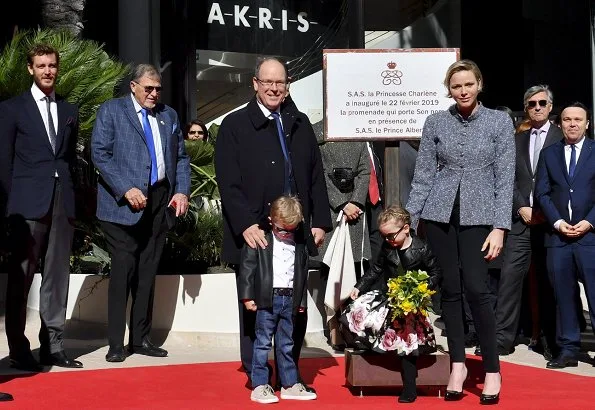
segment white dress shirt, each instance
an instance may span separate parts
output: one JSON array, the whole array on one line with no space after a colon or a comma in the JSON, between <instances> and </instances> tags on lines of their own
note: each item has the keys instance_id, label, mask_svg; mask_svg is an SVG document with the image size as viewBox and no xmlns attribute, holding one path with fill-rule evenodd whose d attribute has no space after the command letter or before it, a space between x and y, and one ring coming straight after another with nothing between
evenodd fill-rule
<instances>
[{"instance_id":1,"label":"white dress shirt","mask_svg":"<svg viewBox=\"0 0 595 410\"><path fill-rule=\"evenodd\" d=\"M293 288L295 257L295 243L292 239L282 240L278 239L273 233L273 288Z\"/></svg>"},{"instance_id":2,"label":"white dress shirt","mask_svg":"<svg viewBox=\"0 0 595 410\"><path fill-rule=\"evenodd\" d=\"M265 117L269 118L270 120L274 120L274 118L272 115L270 110L266 107L257 99L257 104L263 113ZM282 116L280 115L279 114L279 118L281 123L282 129L284 129L283 124ZM277 109L276 112L280 114L280 111L281 110Z\"/></svg>"},{"instance_id":3,"label":"white dress shirt","mask_svg":"<svg viewBox=\"0 0 595 410\"><path fill-rule=\"evenodd\" d=\"M49 119L47 111L47 103L45 100L46 94L38 88L38 87L34 82L30 90L40 112L44 125L50 145L51 145L51 140L49 134ZM49 96L50 98L50 110L52 117L54 129L57 136L58 130L58 117L56 100L55 91L52 91ZM56 169L54 177L58 178L59 176Z\"/></svg>"},{"instance_id":4,"label":"white dress shirt","mask_svg":"<svg viewBox=\"0 0 595 410\"><path fill-rule=\"evenodd\" d=\"M157 168L158 174L157 181L162 181L165 177L165 172L164 155L160 135L160 131L158 122L155 115L149 110L148 117L153 137L153 141L156 155L157 163ZM133 93L131 96L141 127L143 123L141 111L143 107L137 102Z\"/></svg>"},{"instance_id":5,"label":"white dress shirt","mask_svg":"<svg viewBox=\"0 0 595 410\"><path fill-rule=\"evenodd\" d=\"M564 153L567 172L569 172L570 159L571 155L571 145L566 144L564 148ZM578 165L578 162L584 141L585 137L584 135L581 140L574 144L575 148L576 162ZM554 223L554 228L558 231L563 218ZM569 200L568 206L569 218L572 219L572 210L571 203Z\"/></svg>"},{"instance_id":6,"label":"white dress shirt","mask_svg":"<svg viewBox=\"0 0 595 410\"><path fill-rule=\"evenodd\" d=\"M551 124L548 120L541 128L537 129L535 128L531 128L530 133L530 139L529 152L530 162L532 169L536 169L536 164L533 162L538 161L539 158L535 159L534 157L535 145L537 141L537 135L541 136L540 137L539 146L540 151L542 149L548 132ZM533 207L533 191L531 191L529 197L530 206Z\"/></svg>"}]
</instances>

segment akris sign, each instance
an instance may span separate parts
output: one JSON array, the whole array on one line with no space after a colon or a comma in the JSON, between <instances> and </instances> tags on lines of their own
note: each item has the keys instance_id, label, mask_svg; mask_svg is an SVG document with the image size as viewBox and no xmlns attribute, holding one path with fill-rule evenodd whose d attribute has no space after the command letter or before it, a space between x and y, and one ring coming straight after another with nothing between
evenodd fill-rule
<instances>
[{"instance_id":1,"label":"akris sign","mask_svg":"<svg viewBox=\"0 0 595 410\"><path fill-rule=\"evenodd\" d=\"M280 14L274 14L271 9L263 7L252 7L247 5L233 4L233 9L228 5L222 5L218 2L213 2L210 9L207 21L208 24L233 25L237 27L255 28L273 30L279 30L287 31L294 28L303 33L308 32L311 24L317 24L316 22L308 20L308 13L303 11L298 12L294 17L288 15L288 10L284 9L280 9Z\"/></svg>"}]
</instances>

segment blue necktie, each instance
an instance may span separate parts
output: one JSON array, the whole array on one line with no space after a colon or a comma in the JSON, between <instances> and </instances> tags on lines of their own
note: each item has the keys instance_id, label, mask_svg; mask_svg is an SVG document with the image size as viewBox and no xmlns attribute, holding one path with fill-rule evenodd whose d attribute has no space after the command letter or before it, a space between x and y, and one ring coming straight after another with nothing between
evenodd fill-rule
<instances>
[{"instance_id":1,"label":"blue necktie","mask_svg":"<svg viewBox=\"0 0 595 410\"><path fill-rule=\"evenodd\" d=\"M571 146L571 151L568 174L569 172L569 177L572 178L574 174L576 166L576 149L574 144L569 145Z\"/></svg>"},{"instance_id":2,"label":"blue necktie","mask_svg":"<svg viewBox=\"0 0 595 410\"><path fill-rule=\"evenodd\" d=\"M292 192L291 186L292 172L292 167L286 143L286 141L281 122L279 112L272 112L271 114L275 120L277 128L279 140L282 150L284 158L285 172L284 194L291 194Z\"/></svg>"},{"instance_id":3,"label":"blue necktie","mask_svg":"<svg viewBox=\"0 0 595 410\"><path fill-rule=\"evenodd\" d=\"M150 181L151 185L155 184L158 178L157 161L154 141L151 126L148 117L148 113L147 109L143 108L141 109L142 117L142 124L145 136L148 149L150 154L151 160L151 170Z\"/></svg>"}]
</instances>

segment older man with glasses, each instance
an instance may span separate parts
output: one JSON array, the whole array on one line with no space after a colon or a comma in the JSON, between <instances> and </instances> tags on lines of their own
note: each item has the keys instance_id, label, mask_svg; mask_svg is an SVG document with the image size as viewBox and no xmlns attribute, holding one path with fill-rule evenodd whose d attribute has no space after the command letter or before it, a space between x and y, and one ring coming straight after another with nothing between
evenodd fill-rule
<instances>
[{"instance_id":1,"label":"older man with glasses","mask_svg":"<svg viewBox=\"0 0 595 410\"><path fill-rule=\"evenodd\" d=\"M168 352L152 344L149 337L153 304L154 282L164 246L167 228L173 225L175 218L187 213L190 184L190 167L177 114L173 109L159 102L162 89L160 72L150 64L140 64L135 68L130 86L131 94L108 101L100 107L93 131L91 145L92 160L99 173L97 213L111 256L111 270L108 294L108 335L109 349L106 356L107 362L122 362L127 357L123 345L126 326L126 310L129 291L132 295L128 352L149 356L162 357L167 356Z\"/></svg>"},{"instance_id":2,"label":"older man with glasses","mask_svg":"<svg viewBox=\"0 0 595 410\"><path fill-rule=\"evenodd\" d=\"M255 73L252 83L255 95L245 107L228 115L223 121L219 129L216 145L215 160L217 179L222 202L224 221L224 237L222 260L237 268L240 261L240 250L245 242L253 248L266 246L265 232L271 229L268 219L271 203L282 195L296 195L303 206L304 222L295 235L296 241L306 242L311 255L316 253L324 238L325 231L331 230L332 224L328 208L328 199L320 154L314 132L308 118L299 111L288 96L289 80L285 65L277 58L260 58L256 66ZM238 302L240 329L240 352L243 367L250 379L252 369L255 313L244 309L242 302ZM296 364L306 331L307 313L303 312L296 315L293 334L294 346L293 353Z\"/></svg>"},{"instance_id":3,"label":"older man with glasses","mask_svg":"<svg viewBox=\"0 0 595 410\"><path fill-rule=\"evenodd\" d=\"M512 352L519 325L523 284L525 277L531 268L532 285L530 292L537 303L532 303L534 328L531 345L550 360L552 353L550 349L555 349L555 312L552 289L547 276L545 266L544 237L545 221L542 213L535 205L534 196L535 176L541 150L563 139L562 131L550 122L549 117L553 107L553 94L547 85L537 85L529 88L524 95L524 108L530 120L531 128L516 135L516 161L515 182L513 194L513 208L512 225L506 241L498 290L496 314L498 351L500 355L506 355Z\"/></svg>"}]
</instances>

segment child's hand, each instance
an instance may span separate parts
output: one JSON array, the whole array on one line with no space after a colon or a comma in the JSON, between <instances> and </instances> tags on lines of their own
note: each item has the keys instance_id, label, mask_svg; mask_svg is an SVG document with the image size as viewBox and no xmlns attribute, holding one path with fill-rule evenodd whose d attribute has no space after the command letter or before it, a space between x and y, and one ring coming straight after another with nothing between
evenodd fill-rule
<instances>
[{"instance_id":1,"label":"child's hand","mask_svg":"<svg viewBox=\"0 0 595 410\"><path fill-rule=\"evenodd\" d=\"M350 294L350 298L353 300L355 300L359 295L359 289L355 288L354 287Z\"/></svg>"},{"instance_id":2,"label":"child's hand","mask_svg":"<svg viewBox=\"0 0 595 410\"><path fill-rule=\"evenodd\" d=\"M257 310L257 306L254 300L244 300L244 305L247 310L251 311L255 311Z\"/></svg>"}]
</instances>

